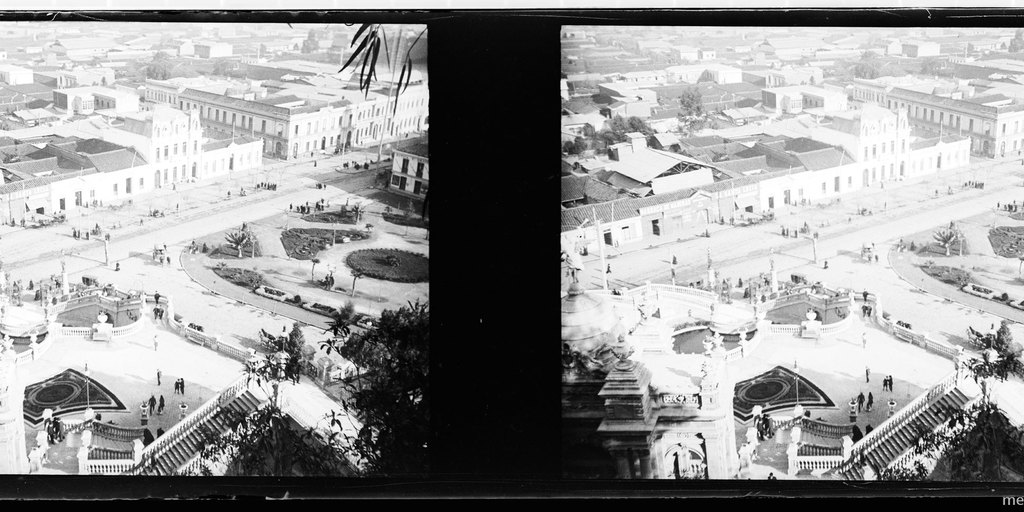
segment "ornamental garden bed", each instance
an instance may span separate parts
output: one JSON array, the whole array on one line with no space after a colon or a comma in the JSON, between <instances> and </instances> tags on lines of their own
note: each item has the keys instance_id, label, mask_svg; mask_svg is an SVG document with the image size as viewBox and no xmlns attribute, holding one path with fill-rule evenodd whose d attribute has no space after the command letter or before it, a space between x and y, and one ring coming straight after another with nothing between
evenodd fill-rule
<instances>
[{"instance_id":1,"label":"ornamental garden bed","mask_svg":"<svg viewBox=\"0 0 1024 512\"><path fill-rule=\"evenodd\" d=\"M317 228L292 228L281 233L281 240L287 255L291 258L301 260L312 260L318 253L334 243L344 243L343 239L347 238L351 241L367 240L371 234L363 230L352 230L340 229L336 230Z\"/></svg>"},{"instance_id":2,"label":"ornamental garden bed","mask_svg":"<svg viewBox=\"0 0 1024 512\"><path fill-rule=\"evenodd\" d=\"M1024 220L1024 212L1019 211L1014 213L1013 213L1009 216L1011 219L1018 220Z\"/></svg>"},{"instance_id":3,"label":"ornamental garden bed","mask_svg":"<svg viewBox=\"0 0 1024 512\"><path fill-rule=\"evenodd\" d=\"M385 221L397 225L421 228L429 228L429 221L417 216L408 216L389 213L383 213L382 216Z\"/></svg>"},{"instance_id":4,"label":"ornamental garden bed","mask_svg":"<svg viewBox=\"0 0 1024 512\"><path fill-rule=\"evenodd\" d=\"M989 230L988 236L994 252L1000 256L1010 258L1017 258L1024 255L1024 226L1000 226Z\"/></svg>"},{"instance_id":5,"label":"ornamental garden bed","mask_svg":"<svg viewBox=\"0 0 1024 512\"><path fill-rule=\"evenodd\" d=\"M991 299L1000 295L991 289L983 286L971 283L973 284L968 284L961 289L970 294L980 297L984 298Z\"/></svg>"},{"instance_id":6,"label":"ornamental garden bed","mask_svg":"<svg viewBox=\"0 0 1024 512\"><path fill-rule=\"evenodd\" d=\"M332 223L355 224L357 221L356 216L354 211L346 211L343 206L341 210L335 211L320 212L302 216L301 219L309 222L328 223Z\"/></svg>"},{"instance_id":7,"label":"ornamental garden bed","mask_svg":"<svg viewBox=\"0 0 1024 512\"><path fill-rule=\"evenodd\" d=\"M281 290L267 286L261 286L254 291L258 295L275 300L284 302L293 298L285 292Z\"/></svg>"},{"instance_id":8,"label":"ornamental garden bed","mask_svg":"<svg viewBox=\"0 0 1024 512\"><path fill-rule=\"evenodd\" d=\"M429 259L424 255L397 249L365 249L351 252L346 258L346 264L351 268L367 277L395 282L412 283L429 281Z\"/></svg>"},{"instance_id":9,"label":"ornamental garden bed","mask_svg":"<svg viewBox=\"0 0 1024 512\"><path fill-rule=\"evenodd\" d=\"M331 316L336 309L336 308L319 303L306 303L302 305L303 308L313 312L327 316Z\"/></svg>"},{"instance_id":10,"label":"ornamental garden bed","mask_svg":"<svg viewBox=\"0 0 1024 512\"><path fill-rule=\"evenodd\" d=\"M233 284L251 289L260 286L264 281L264 276L258 272L252 270L232 267L215 267L213 270L215 274Z\"/></svg>"},{"instance_id":11,"label":"ornamental garden bed","mask_svg":"<svg viewBox=\"0 0 1024 512\"><path fill-rule=\"evenodd\" d=\"M943 282L959 286L970 280L972 274L962 269L948 266L924 265L919 268L927 274Z\"/></svg>"}]
</instances>

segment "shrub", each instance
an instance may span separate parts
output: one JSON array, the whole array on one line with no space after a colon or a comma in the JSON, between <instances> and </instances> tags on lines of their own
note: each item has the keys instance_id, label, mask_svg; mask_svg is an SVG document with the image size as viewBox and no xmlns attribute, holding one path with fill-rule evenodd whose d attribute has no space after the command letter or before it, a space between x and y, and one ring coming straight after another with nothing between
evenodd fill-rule
<instances>
[{"instance_id":1,"label":"shrub","mask_svg":"<svg viewBox=\"0 0 1024 512\"><path fill-rule=\"evenodd\" d=\"M1008 293L1004 292L1001 295L1000 300L1004 302L1008 301L1009 299Z\"/></svg>"},{"instance_id":2,"label":"shrub","mask_svg":"<svg viewBox=\"0 0 1024 512\"><path fill-rule=\"evenodd\" d=\"M294 302L297 304L301 304L302 300L300 295L296 294L293 298L293 302Z\"/></svg>"},{"instance_id":3,"label":"shrub","mask_svg":"<svg viewBox=\"0 0 1024 512\"><path fill-rule=\"evenodd\" d=\"M917 250L917 247L914 241L911 241L910 246L910 251L914 252L915 251Z\"/></svg>"}]
</instances>

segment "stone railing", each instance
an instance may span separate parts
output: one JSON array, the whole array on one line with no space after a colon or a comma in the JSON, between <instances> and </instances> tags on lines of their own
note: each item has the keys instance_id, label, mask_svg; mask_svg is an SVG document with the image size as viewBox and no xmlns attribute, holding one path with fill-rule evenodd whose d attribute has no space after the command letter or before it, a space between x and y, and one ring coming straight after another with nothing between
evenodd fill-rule
<instances>
[{"instance_id":1,"label":"stone railing","mask_svg":"<svg viewBox=\"0 0 1024 512\"><path fill-rule=\"evenodd\" d=\"M849 328L854 322L854 315L852 311L847 316L838 322L830 324L823 324L819 331L819 336L831 336L839 333Z\"/></svg>"},{"instance_id":2,"label":"stone railing","mask_svg":"<svg viewBox=\"0 0 1024 512\"><path fill-rule=\"evenodd\" d=\"M800 443L797 454L800 456L842 456L843 450L841 446L828 446L805 443Z\"/></svg>"},{"instance_id":3,"label":"stone railing","mask_svg":"<svg viewBox=\"0 0 1024 512\"><path fill-rule=\"evenodd\" d=\"M65 436L80 432L91 426L94 422L91 418L90 420L74 419L65 419L61 418L62 434Z\"/></svg>"},{"instance_id":4,"label":"stone railing","mask_svg":"<svg viewBox=\"0 0 1024 512\"><path fill-rule=\"evenodd\" d=\"M130 428L99 422L94 422L91 429L95 436L114 441L130 442L136 439L142 439L146 429L140 428Z\"/></svg>"},{"instance_id":5,"label":"stone railing","mask_svg":"<svg viewBox=\"0 0 1024 512\"><path fill-rule=\"evenodd\" d=\"M852 436L853 428L854 424L837 424L824 422L808 418L804 418L800 425L804 433L811 434L820 437L832 439L840 439L845 436Z\"/></svg>"},{"instance_id":6,"label":"stone railing","mask_svg":"<svg viewBox=\"0 0 1024 512\"><path fill-rule=\"evenodd\" d=\"M852 446L850 459L845 463L853 463L853 461L862 460L866 454L880 445L899 430L905 427L915 418L930 405L932 401L944 395L958 384L958 372L954 371L881 423L873 430Z\"/></svg>"},{"instance_id":7,"label":"stone railing","mask_svg":"<svg viewBox=\"0 0 1024 512\"><path fill-rule=\"evenodd\" d=\"M783 335L794 336L799 335L801 328L799 325L783 324L771 324L767 326L769 334L776 335Z\"/></svg>"},{"instance_id":8,"label":"stone railing","mask_svg":"<svg viewBox=\"0 0 1024 512\"><path fill-rule=\"evenodd\" d=\"M140 314L138 319L130 324L119 327L114 327L112 331L112 337L117 338L133 335L141 331L144 325L144 320Z\"/></svg>"},{"instance_id":9,"label":"stone railing","mask_svg":"<svg viewBox=\"0 0 1024 512\"><path fill-rule=\"evenodd\" d=\"M795 463L796 467L801 470L821 470L826 471L834 468L841 467L845 460L841 453L840 455L798 455L795 459L791 461L791 464Z\"/></svg>"},{"instance_id":10,"label":"stone railing","mask_svg":"<svg viewBox=\"0 0 1024 512\"><path fill-rule=\"evenodd\" d=\"M70 327L61 325L59 328L59 332L62 337L74 337L91 338L93 331L91 327Z\"/></svg>"},{"instance_id":11,"label":"stone railing","mask_svg":"<svg viewBox=\"0 0 1024 512\"><path fill-rule=\"evenodd\" d=\"M133 459L124 459L94 460L90 459L85 462L83 470L80 474L103 475L120 475L132 469L136 464Z\"/></svg>"},{"instance_id":12,"label":"stone railing","mask_svg":"<svg viewBox=\"0 0 1024 512\"><path fill-rule=\"evenodd\" d=\"M772 417L771 419L772 429L775 431L783 430L792 428L794 426L799 424L801 420L801 417L797 417Z\"/></svg>"},{"instance_id":13,"label":"stone railing","mask_svg":"<svg viewBox=\"0 0 1024 512\"><path fill-rule=\"evenodd\" d=\"M232 401L248 388L247 375L242 375L234 382L186 417L177 423L143 450L141 456L142 463L132 468L128 473L134 475L140 474L145 471L147 462L160 457L179 442L183 440L197 428L208 420L224 406Z\"/></svg>"},{"instance_id":14,"label":"stone railing","mask_svg":"<svg viewBox=\"0 0 1024 512\"><path fill-rule=\"evenodd\" d=\"M940 453L938 448L928 453L918 453L913 446L909 446L903 453L899 455L888 464L887 468L899 468L907 466L916 460L927 459L932 459L927 461L923 461L931 464L925 464L934 467L935 459ZM940 434L950 430L949 423L945 421L938 423L932 433ZM980 395L973 398L964 404L963 408L968 408L972 406L980 400ZM966 427L958 424L953 427L954 431L961 430Z\"/></svg>"},{"instance_id":15,"label":"stone railing","mask_svg":"<svg viewBox=\"0 0 1024 512\"><path fill-rule=\"evenodd\" d=\"M947 358L955 360L960 356L962 349L957 346L941 340L934 339L927 333L918 332L896 324L895 321L885 318L881 314L877 316L876 320L880 326L896 338L907 342L925 349Z\"/></svg>"},{"instance_id":16,"label":"stone railing","mask_svg":"<svg viewBox=\"0 0 1024 512\"><path fill-rule=\"evenodd\" d=\"M103 461L116 460L134 460L134 450L117 450L108 448L92 447L89 451L88 456L89 460L99 460Z\"/></svg>"}]
</instances>

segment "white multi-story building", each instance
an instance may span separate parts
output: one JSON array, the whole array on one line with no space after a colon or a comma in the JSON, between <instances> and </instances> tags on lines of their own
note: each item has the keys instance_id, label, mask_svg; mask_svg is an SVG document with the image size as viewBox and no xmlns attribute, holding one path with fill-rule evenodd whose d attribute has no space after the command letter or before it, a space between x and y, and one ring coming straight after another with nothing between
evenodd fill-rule
<instances>
[{"instance_id":1,"label":"white multi-story building","mask_svg":"<svg viewBox=\"0 0 1024 512\"><path fill-rule=\"evenodd\" d=\"M0 65L0 81L8 85L21 85L34 83L34 72L30 69L12 65Z\"/></svg>"},{"instance_id":2,"label":"white multi-story building","mask_svg":"<svg viewBox=\"0 0 1024 512\"><path fill-rule=\"evenodd\" d=\"M396 143L393 149L393 155L391 176L388 185L388 190L403 195L419 199L425 198L429 188L429 156L428 137L425 136Z\"/></svg>"}]
</instances>

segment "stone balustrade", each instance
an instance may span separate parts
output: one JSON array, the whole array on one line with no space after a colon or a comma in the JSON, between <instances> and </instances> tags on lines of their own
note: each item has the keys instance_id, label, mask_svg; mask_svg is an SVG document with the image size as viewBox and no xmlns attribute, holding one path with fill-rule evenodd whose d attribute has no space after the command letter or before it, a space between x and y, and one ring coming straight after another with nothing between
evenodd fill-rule
<instances>
[{"instance_id":1,"label":"stone balustrade","mask_svg":"<svg viewBox=\"0 0 1024 512\"><path fill-rule=\"evenodd\" d=\"M242 375L231 384L183 419L177 423L143 450L141 456L141 460L146 461L158 458L190 434L196 428L217 413L219 409L232 401L248 388L248 375ZM145 469L144 462L130 469L128 473L134 475L141 474Z\"/></svg>"},{"instance_id":2,"label":"stone balustrade","mask_svg":"<svg viewBox=\"0 0 1024 512\"><path fill-rule=\"evenodd\" d=\"M134 440L143 438L145 429L141 428L134 428L124 427L107 423L94 422L91 429L95 436L114 441L130 442Z\"/></svg>"},{"instance_id":3,"label":"stone balustrade","mask_svg":"<svg viewBox=\"0 0 1024 512\"><path fill-rule=\"evenodd\" d=\"M853 428L854 424L839 424L823 422L809 418L803 418L800 425L805 433L814 435L825 438L836 439L840 439L845 436L852 436Z\"/></svg>"},{"instance_id":4,"label":"stone balustrade","mask_svg":"<svg viewBox=\"0 0 1024 512\"><path fill-rule=\"evenodd\" d=\"M88 459L84 463L80 463L79 473L87 475L120 475L132 469L135 465L135 461L130 459L94 460Z\"/></svg>"},{"instance_id":5,"label":"stone balustrade","mask_svg":"<svg viewBox=\"0 0 1024 512\"><path fill-rule=\"evenodd\" d=\"M830 455L810 456L798 455L789 461L791 469L794 465L800 470L818 470L825 471L839 467L846 461L842 455Z\"/></svg>"},{"instance_id":6,"label":"stone balustrade","mask_svg":"<svg viewBox=\"0 0 1024 512\"><path fill-rule=\"evenodd\" d=\"M851 447L851 456L843 465L848 465L860 460L868 453L908 424L930 405L933 400L942 396L954 387L959 381L958 372L954 371L948 375L876 427Z\"/></svg>"}]
</instances>

